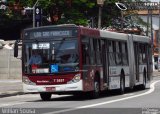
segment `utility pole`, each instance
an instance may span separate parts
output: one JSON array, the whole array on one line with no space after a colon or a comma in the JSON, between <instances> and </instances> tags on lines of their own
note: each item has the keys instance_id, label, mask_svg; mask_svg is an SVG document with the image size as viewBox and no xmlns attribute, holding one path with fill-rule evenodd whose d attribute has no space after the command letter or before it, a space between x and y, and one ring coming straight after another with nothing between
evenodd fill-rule
<instances>
[{"instance_id":1,"label":"utility pole","mask_svg":"<svg viewBox=\"0 0 160 114\"><path fill-rule=\"evenodd\" d=\"M149 36L148 32L149 34L149 9L146 10L148 11L147 18L147 27L146 36Z\"/></svg>"},{"instance_id":2,"label":"utility pole","mask_svg":"<svg viewBox=\"0 0 160 114\"><path fill-rule=\"evenodd\" d=\"M123 26L124 20L123 11L127 10L127 6L126 8L125 4L117 2L118 3L115 3L118 8L119 10L120 8L121 14L121 31L123 31Z\"/></svg>"},{"instance_id":3,"label":"utility pole","mask_svg":"<svg viewBox=\"0 0 160 114\"><path fill-rule=\"evenodd\" d=\"M99 6L99 7L98 20L98 26L99 30L101 27L101 23L102 11L102 6Z\"/></svg>"},{"instance_id":4,"label":"utility pole","mask_svg":"<svg viewBox=\"0 0 160 114\"><path fill-rule=\"evenodd\" d=\"M33 7L33 29L35 26L35 8L39 1L40 0L37 0Z\"/></svg>"},{"instance_id":5,"label":"utility pole","mask_svg":"<svg viewBox=\"0 0 160 114\"><path fill-rule=\"evenodd\" d=\"M159 2L159 6L158 4L159 8L159 24L158 37L158 71L160 71L160 0Z\"/></svg>"},{"instance_id":6,"label":"utility pole","mask_svg":"<svg viewBox=\"0 0 160 114\"><path fill-rule=\"evenodd\" d=\"M153 39L153 27L152 22L153 24L152 17L152 9L150 12L151 18L150 22L151 20L151 34L152 46L153 48L153 42L154 44Z\"/></svg>"},{"instance_id":7,"label":"utility pole","mask_svg":"<svg viewBox=\"0 0 160 114\"><path fill-rule=\"evenodd\" d=\"M97 0L97 3L99 6L98 19L98 27L100 30L101 26L101 22L102 12L102 8L104 4L104 1L106 0Z\"/></svg>"},{"instance_id":8,"label":"utility pole","mask_svg":"<svg viewBox=\"0 0 160 114\"><path fill-rule=\"evenodd\" d=\"M124 25L123 27L124 22L123 11L121 9L121 29L122 33L123 31Z\"/></svg>"}]
</instances>

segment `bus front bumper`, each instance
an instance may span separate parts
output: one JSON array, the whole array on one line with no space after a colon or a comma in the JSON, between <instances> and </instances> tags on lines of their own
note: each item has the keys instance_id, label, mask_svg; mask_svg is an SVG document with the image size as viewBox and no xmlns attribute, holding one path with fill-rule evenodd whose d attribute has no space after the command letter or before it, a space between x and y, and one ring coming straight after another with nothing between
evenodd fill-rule
<instances>
[{"instance_id":1,"label":"bus front bumper","mask_svg":"<svg viewBox=\"0 0 160 114\"><path fill-rule=\"evenodd\" d=\"M56 92L60 92L71 91L82 91L83 90L82 81L81 79L79 82L69 84L55 85L30 85L23 83L23 90L25 93L29 93L42 92L54 92L52 93Z\"/></svg>"}]
</instances>

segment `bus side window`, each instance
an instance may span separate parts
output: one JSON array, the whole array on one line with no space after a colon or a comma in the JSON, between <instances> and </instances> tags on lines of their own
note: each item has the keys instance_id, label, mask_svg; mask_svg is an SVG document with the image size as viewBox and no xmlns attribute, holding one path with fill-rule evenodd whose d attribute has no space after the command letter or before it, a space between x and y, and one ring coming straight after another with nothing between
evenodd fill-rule
<instances>
[{"instance_id":1,"label":"bus side window","mask_svg":"<svg viewBox=\"0 0 160 114\"><path fill-rule=\"evenodd\" d=\"M121 65L122 63L122 59L121 54L122 56L121 52L122 54L121 47L121 42L116 42L116 63L117 65Z\"/></svg>"},{"instance_id":2,"label":"bus side window","mask_svg":"<svg viewBox=\"0 0 160 114\"><path fill-rule=\"evenodd\" d=\"M143 50L144 46L141 44L140 43L138 48L139 50L139 64L142 64L143 62Z\"/></svg>"},{"instance_id":3,"label":"bus side window","mask_svg":"<svg viewBox=\"0 0 160 114\"><path fill-rule=\"evenodd\" d=\"M95 54L94 49L93 38L90 38L90 61L93 66L95 63Z\"/></svg>"},{"instance_id":4,"label":"bus side window","mask_svg":"<svg viewBox=\"0 0 160 114\"><path fill-rule=\"evenodd\" d=\"M97 41L96 53L97 63L99 66L102 62L100 61L102 61L101 56L101 43L99 39Z\"/></svg>"},{"instance_id":5,"label":"bus side window","mask_svg":"<svg viewBox=\"0 0 160 114\"><path fill-rule=\"evenodd\" d=\"M147 63L147 57L146 59L147 53L147 45L144 45L143 54L143 61L142 59L143 63Z\"/></svg>"},{"instance_id":6,"label":"bus side window","mask_svg":"<svg viewBox=\"0 0 160 114\"><path fill-rule=\"evenodd\" d=\"M109 56L109 65L111 66L115 66L116 65L115 61L115 57L114 48L115 48L114 41L108 41L108 44L109 48L108 46L109 50L109 54L108 52Z\"/></svg>"},{"instance_id":7,"label":"bus side window","mask_svg":"<svg viewBox=\"0 0 160 114\"><path fill-rule=\"evenodd\" d=\"M90 63L89 50L89 39L85 38L83 38L82 41L82 61L84 65L88 65Z\"/></svg>"},{"instance_id":8,"label":"bus side window","mask_svg":"<svg viewBox=\"0 0 160 114\"><path fill-rule=\"evenodd\" d=\"M98 60L97 59L97 52L96 54L97 50L97 46L98 42L97 44L97 39L93 39L93 51L94 55L93 53L94 59L95 62L94 62L96 65Z\"/></svg>"},{"instance_id":9,"label":"bus side window","mask_svg":"<svg viewBox=\"0 0 160 114\"><path fill-rule=\"evenodd\" d=\"M123 42L122 44L121 42L122 52L122 61L123 65L128 65L128 49L127 51L128 47L127 49L127 43Z\"/></svg>"}]
</instances>

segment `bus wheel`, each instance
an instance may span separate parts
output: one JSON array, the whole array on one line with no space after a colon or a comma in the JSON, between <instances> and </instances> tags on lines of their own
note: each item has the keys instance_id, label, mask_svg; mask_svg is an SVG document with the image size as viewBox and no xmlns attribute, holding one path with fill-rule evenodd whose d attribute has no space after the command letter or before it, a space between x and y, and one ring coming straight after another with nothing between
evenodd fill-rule
<instances>
[{"instance_id":1,"label":"bus wheel","mask_svg":"<svg viewBox=\"0 0 160 114\"><path fill-rule=\"evenodd\" d=\"M146 89L146 72L144 70L143 77L143 81L142 88L143 90Z\"/></svg>"},{"instance_id":2,"label":"bus wheel","mask_svg":"<svg viewBox=\"0 0 160 114\"><path fill-rule=\"evenodd\" d=\"M95 99L99 97L100 93L100 85L98 80L95 80L94 83L94 89L91 93L91 98Z\"/></svg>"},{"instance_id":3,"label":"bus wheel","mask_svg":"<svg viewBox=\"0 0 160 114\"><path fill-rule=\"evenodd\" d=\"M121 75L120 80L120 94L124 94L125 88L125 84L124 77L125 76Z\"/></svg>"},{"instance_id":4,"label":"bus wheel","mask_svg":"<svg viewBox=\"0 0 160 114\"><path fill-rule=\"evenodd\" d=\"M49 101L51 99L51 95L53 94L49 93L40 93L40 96L43 101Z\"/></svg>"}]
</instances>

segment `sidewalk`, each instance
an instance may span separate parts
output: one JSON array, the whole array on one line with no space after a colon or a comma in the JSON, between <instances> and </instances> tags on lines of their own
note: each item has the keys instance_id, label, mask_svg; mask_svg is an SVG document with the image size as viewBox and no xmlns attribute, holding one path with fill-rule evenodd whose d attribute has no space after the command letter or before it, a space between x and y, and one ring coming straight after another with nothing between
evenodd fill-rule
<instances>
[{"instance_id":1,"label":"sidewalk","mask_svg":"<svg viewBox=\"0 0 160 114\"><path fill-rule=\"evenodd\" d=\"M16 95L20 95L25 94L23 92L22 85L22 81L20 80L0 80L0 98L5 97L13 96Z\"/></svg>"},{"instance_id":2,"label":"sidewalk","mask_svg":"<svg viewBox=\"0 0 160 114\"><path fill-rule=\"evenodd\" d=\"M4 97L15 96L16 95L20 95L24 94L23 91L22 85L22 81L20 80L0 80L0 98ZM153 72L153 77L158 76L160 76L160 72L158 72L157 70Z\"/></svg>"},{"instance_id":3,"label":"sidewalk","mask_svg":"<svg viewBox=\"0 0 160 114\"><path fill-rule=\"evenodd\" d=\"M157 71L159 70L154 70L153 73L153 77L156 76L160 76L160 72Z\"/></svg>"}]
</instances>

